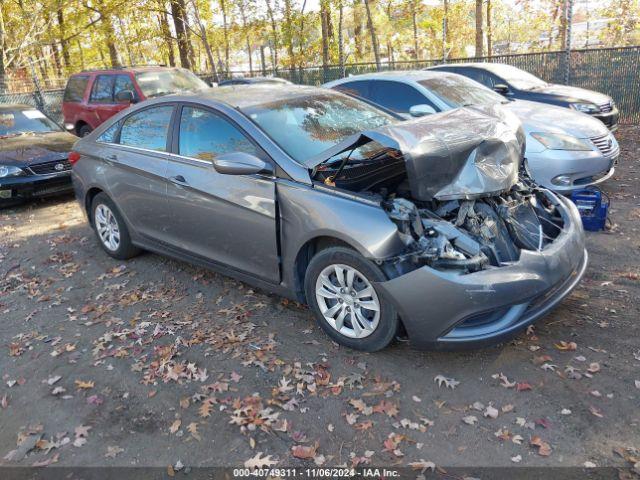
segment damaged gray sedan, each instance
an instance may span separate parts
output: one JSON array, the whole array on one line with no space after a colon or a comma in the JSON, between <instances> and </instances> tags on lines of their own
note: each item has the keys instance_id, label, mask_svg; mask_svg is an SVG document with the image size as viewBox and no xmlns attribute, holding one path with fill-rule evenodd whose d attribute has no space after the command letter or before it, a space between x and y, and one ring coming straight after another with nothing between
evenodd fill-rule
<instances>
[{"instance_id":1,"label":"damaged gray sedan","mask_svg":"<svg viewBox=\"0 0 640 480\"><path fill-rule=\"evenodd\" d=\"M405 122L365 103L333 91L293 86L221 87L189 95L174 95L148 101L123 111L77 143L72 155L74 188L103 249L114 258L127 259L144 248L208 267L309 305L323 330L338 343L369 352L386 347L397 335L406 335L416 347L433 348L461 345L481 346L507 339L552 309L576 286L586 269L587 257L579 213L569 201L518 177L523 149L516 133L492 117L464 108Z\"/></svg>"}]
</instances>

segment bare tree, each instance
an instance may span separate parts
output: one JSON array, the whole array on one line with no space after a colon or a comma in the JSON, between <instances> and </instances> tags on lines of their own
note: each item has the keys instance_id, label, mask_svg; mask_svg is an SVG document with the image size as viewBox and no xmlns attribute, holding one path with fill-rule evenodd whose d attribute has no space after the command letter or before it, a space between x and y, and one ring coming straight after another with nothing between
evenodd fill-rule
<instances>
[{"instance_id":1,"label":"bare tree","mask_svg":"<svg viewBox=\"0 0 640 480\"><path fill-rule=\"evenodd\" d=\"M338 22L338 60L340 72L340 77L346 77L345 64L344 51L343 28L343 17L344 9L343 0L338 0L338 15L339 13Z\"/></svg>"},{"instance_id":2,"label":"bare tree","mask_svg":"<svg viewBox=\"0 0 640 480\"><path fill-rule=\"evenodd\" d=\"M195 0L192 0L194 15L195 19L198 24L200 32L200 37L202 42L204 46L207 57L208 62L212 72L214 81L217 82L219 81L218 74L215 61L211 47L207 37L206 30L201 18L198 6Z\"/></svg>"},{"instance_id":3,"label":"bare tree","mask_svg":"<svg viewBox=\"0 0 640 480\"><path fill-rule=\"evenodd\" d=\"M492 56L492 44L493 40L492 35L493 37L492 24L492 7L491 0L487 0L486 10L486 14L487 36L487 55L490 59Z\"/></svg>"},{"instance_id":4,"label":"bare tree","mask_svg":"<svg viewBox=\"0 0 640 480\"><path fill-rule=\"evenodd\" d=\"M279 38L278 33L277 24L275 18L273 7L270 0L265 0L268 15L270 22L272 34L272 44L271 49L272 57L273 69L277 71L278 59Z\"/></svg>"},{"instance_id":5,"label":"bare tree","mask_svg":"<svg viewBox=\"0 0 640 480\"><path fill-rule=\"evenodd\" d=\"M189 32L186 23L186 8L184 0L171 0L170 4L171 8L171 13L173 20L176 33L181 66L188 69L192 69L190 54L190 45Z\"/></svg>"},{"instance_id":6,"label":"bare tree","mask_svg":"<svg viewBox=\"0 0 640 480\"><path fill-rule=\"evenodd\" d=\"M483 0L476 0L475 3L475 57L482 57L483 55L484 32L483 29Z\"/></svg>"},{"instance_id":7,"label":"bare tree","mask_svg":"<svg viewBox=\"0 0 640 480\"><path fill-rule=\"evenodd\" d=\"M371 0L363 0L365 6L367 18L367 26L370 34L376 67L378 71L381 69L381 63L380 58L379 47L375 27L373 22L370 4Z\"/></svg>"}]
</instances>

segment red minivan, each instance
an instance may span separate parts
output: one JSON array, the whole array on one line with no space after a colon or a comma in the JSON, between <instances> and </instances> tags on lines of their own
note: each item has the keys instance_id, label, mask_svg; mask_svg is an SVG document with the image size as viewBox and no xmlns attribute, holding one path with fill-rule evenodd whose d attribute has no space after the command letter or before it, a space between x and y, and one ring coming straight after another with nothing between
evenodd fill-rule
<instances>
[{"instance_id":1,"label":"red minivan","mask_svg":"<svg viewBox=\"0 0 640 480\"><path fill-rule=\"evenodd\" d=\"M84 71L70 76L65 89L62 106L65 129L81 137L85 136L107 119L131 104L153 97L179 92L200 90L209 87L206 83L190 71L182 68L154 66L150 67L126 67L113 69Z\"/></svg>"}]
</instances>

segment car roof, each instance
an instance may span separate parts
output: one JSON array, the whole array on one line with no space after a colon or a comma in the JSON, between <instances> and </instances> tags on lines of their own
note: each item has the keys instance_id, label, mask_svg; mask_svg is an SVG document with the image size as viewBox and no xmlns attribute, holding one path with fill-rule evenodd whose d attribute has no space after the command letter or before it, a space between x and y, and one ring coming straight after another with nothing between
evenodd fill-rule
<instances>
[{"instance_id":1,"label":"car roof","mask_svg":"<svg viewBox=\"0 0 640 480\"><path fill-rule=\"evenodd\" d=\"M135 73L149 71L167 70L171 70L182 69L179 67L172 67L161 65L150 65L148 66L118 67L106 68L89 69L78 72L71 75L71 77L76 76L92 74L107 74L130 73Z\"/></svg>"},{"instance_id":2,"label":"car roof","mask_svg":"<svg viewBox=\"0 0 640 480\"><path fill-rule=\"evenodd\" d=\"M371 73L351 76L328 83L327 85L338 85L343 83L364 80L372 80L376 79L383 80L391 80L407 82L417 82L421 80L425 80L435 78L441 78L444 76L449 76L454 74L431 70L401 70L399 71L388 71Z\"/></svg>"},{"instance_id":3,"label":"car roof","mask_svg":"<svg viewBox=\"0 0 640 480\"><path fill-rule=\"evenodd\" d=\"M280 83L258 83L254 84L220 86L189 93L181 93L160 97L163 99L170 100L187 101L190 99L203 99L226 103L230 106L237 109L241 109L278 101L308 96L312 94L325 93L336 93L331 91L314 87L296 85Z\"/></svg>"},{"instance_id":4,"label":"car roof","mask_svg":"<svg viewBox=\"0 0 640 480\"><path fill-rule=\"evenodd\" d=\"M468 67L482 69L494 73L499 74L504 67L513 68L519 68L512 65L502 63L478 62L465 62L463 63L455 63L438 65L428 68L430 69L434 69L442 67L447 68L464 67Z\"/></svg>"},{"instance_id":5,"label":"car roof","mask_svg":"<svg viewBox=\"0 0 640 480\"><path fill-rule=\"evenodd\" d=\"M223 86L223 84L231 84L235 83L242 84L265 83L272 83L291 84L288 80L277 77L269 77L260 76L256 77L241 77L226 79L220 82L220 85Z\"/></svg>"},{"instance_id":6,"label":"car roof","mask_svg":"<svg viewBox=\"0 0 640 480\"><path fill-rule=\"evenodd\" d=\"M0 111L5 111L26 110L33 110L38 108L36 107L31 105L25 104L0 104Z\"/></svg>"}]
</instances>

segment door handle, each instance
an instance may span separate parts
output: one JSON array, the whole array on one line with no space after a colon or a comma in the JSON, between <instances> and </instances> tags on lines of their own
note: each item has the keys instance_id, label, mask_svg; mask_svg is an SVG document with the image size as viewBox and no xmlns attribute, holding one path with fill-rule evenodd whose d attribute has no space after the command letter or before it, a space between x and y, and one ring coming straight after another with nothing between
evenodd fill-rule
<instances>
[{"instance_id":1,"label":"door handle","mask_svg":"<svg viewBox=\"0 0 640 480\"><path fill-rule=\"evenodd\" d=\"M169 177L169 180L174 183L186 185L188 183L182 175L177 175L175 176Z\"/></svg>"}]
</instances>

